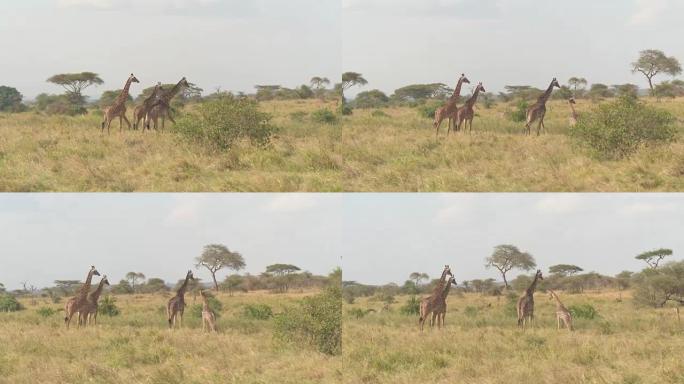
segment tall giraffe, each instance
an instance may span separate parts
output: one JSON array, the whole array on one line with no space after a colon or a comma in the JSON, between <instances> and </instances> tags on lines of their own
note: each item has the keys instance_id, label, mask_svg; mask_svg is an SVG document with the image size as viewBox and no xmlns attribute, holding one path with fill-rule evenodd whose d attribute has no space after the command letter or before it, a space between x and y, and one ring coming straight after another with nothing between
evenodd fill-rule
<instances>
[{"instance_id":1,"label":"tall giraffe","mask_svg":"<svg viewBox=\"0 0 684 384\"><path fill-rule=\"evenodd\" d=\"M436 136L438 137L439 128L444 120L448 118L449 127L451 127L451 122L455 115L458 109L456 104L460 101L460 95L463 83L470 84L470 82L463 73L458 81L454 91L451 97L447 100L446 104L439 108L435 112L435 118L432 126L436 129Z\"/></svg>"},{"instance_id":2,"label":"tall giraffe","mask_svg":"<svg viewBox=\"0 0 684 384\"><path fill-rule=\"evenodd\" d=\"M187 273L184 281L180 288L177 290L176 295L169 300L167 307L167 313L169 328L175 327L177 319L180 327L182 327L182 319L184 311L185 306L185 302L184 297L187 287L189 280L194 280L193 272L190 269Z\"/></svg>"},{"instance_id":3,"label":"tall giraffe","mask_svg":"<svg viewBox=\"0 0 684 384\"><path fill-rule=\"evenodd\" d=\"M555 299L556 305L557 329L561 329L561 321L569 331L573 331L572 316L569 310L563 305L558 296L555 292L549 289L548 291L550 294L550 299Z\"/></svg>"},{"instance_id":4,"label":"tall giraffe","mask_svg":"<svg viewBox=\"0 0 684 384\"><path fill-rule=\"evenodd\" d=\"M134 129L137 130L139 125L140 121L143 120L143 128L145 127L147 116L153 104L159 97L164 91L161 82L158 82L152 92L151 95L144 100L141 105L137 106L134 110Z\"/></svg>"},{"instance_id":5,"label":"tall giraffe","mask_svg":"<svg viewBox=\"0 0 684 384\"><path fill-rule=\"evenodd\" d=\"M217 332L216 323L216 316L210 308L207 295L205 294L204 290L200 290L200 295L203 301L202 318L203 327L203 331Z\"/></svg>"},{"instance_id":6,"label":"tall giraffe","mask_svg":"<svg viewBox=\"0 0 684 384\"><path fill-rule=\"evenodd\" d=\"M472 124L474 117L474 106L477 101L480 92L486 92L481 82L480 82L475 89L473 95L467 100L465 104L462 108L458 109L456 119L457 123L456 127L456 131L460 131L463 124L465 121L464 131L470 126L469 132L472 133Z\"/></svg>"},{"instance_id":7,"label":"tall giraffe","mask_svg":"<svg viewBox=\"0 0 684 384\"><path fill-rule=\"evenodd\" d=\"M524 294L520 297L517 303L518 326L523 328L524 330L527 323L532 321L534 318L534 294L538 280L543 280L542 271L538 269L530 286L526 289Z\"/></svg>"},{"instance_id":8,"label":"tall giraffe","mask_svg":"<svg viewBox=\"0 0 684 384\"><path fill-rule=\"evenodd\" d=\"M106 125L108 133L110 132L110 126L115 117L119 117L120 123L120 132L122 129L122 122L125 121L130 129L131 127L130 121L126 118L126 103L129 95L129 91L132 83L139 83L139 81L132 73L126 82L124 88L119 95L112 106L106 109L104 113L104 120L101 127L102 133Z\"/></svg>"},{"instance_id":9,"label":"tall giraffe","mask_svg":"<svg viewBox=\"0 0 684 384\"><path fill-rule=\"evenodd\" d=\"M427 320L428 315L432 313L438 305L440 297L443 293L444 289L444 285L446 284L447 276L453 277L449 265L445 265L444 269L438 282L432 292L431 295L421 300L420 305L420 314L419 323L421 331L423 330L425 321Z\"/></svg>"},{"instance_id":10,"label":"tall giraffe","mask_svg":"<svg viewBox=\"0 0 684 384\"><path fill-rule=\"evenodd\" d=\"M175 124L175 122L170 113L170 102L181 90L190 86L185 77L183 77L174 87L167 92L161 93L157 101L153 103L147 116L146 126L149 131L150 127L150 121L154 121L154 128L156 131L158 124L158 120L161 116L162 131L164 130L165 124L165 119L167 118Z\"/></svg>"},{"instance_id":11,"label":"tall giraffe","mask_svg":"<svg viewBox=\"0 0 684 384\"><path fill-rule=\"evenodd\" d=\"M578 121L578 115L575 108L576 102L576 101L573 97L568 100L570 107L572 111L572 114L569 120L569 125L572 127L576 126Z\"/></svg>"},{"instance_id":12,"label":"tall giraffe","mask_svg":"<svg viewBox=\"0 0 684 384\"><path fill-rule=\"evenodd\" d=\"M91 285L93 276L100 276L99 272L92 265L89 271L85 282L80 288L77 292L76 296L71 298L66 302L65 307L65 319L64 319L67 329L69 329L70 323L72 318L76 313L80 313L81 309L86 302L87 298Z\"/></svg>"},{"instance_id":13,"label":"tall giraffe","mask_svg":"<svg viewBox=\"0 0 684 384\"><path fill-rule=\"evenodd\" d=\"M92 292L88 295L86 303L82 307L79 313L79 322L84 325L90 325L91 319L97 325L97 320L98 302L105 285L110 285L110 284L105 274L100 281L96 290Z\"/></svg>"},{"instance_id":14,"label":"tall giraffe","mask_svg":"<svg viewBox=\"0 0 684 384\"><path fill-rule=\"evenodd\" d=\"M453 276L451 276L448 280L441 295L439 299L436 307L433 311L433 315L431 321L431 326L433 326L436 318L437 322L437 327L440 328L440 320L441 322L441 327L444 327L445 323L444 322L447 309L447 305L446 300L448 296L450 289L452 285L457 285Z\"/></svg>"},{"instance_id":15,"label":"tall giraffe","mask_svg":"<svg viewBox=\"0 0 684 384\"><path fill-rule=\"evenodd\" d=\"M545 132L546 130L544 123L544 119L546 112L546 104L552 93L554 87L561 88L556 78L553 78L552 82L544 93L538 98L537 102L528 108L526 116L526 135L531 135L531 126L535 121L539 121L537 128L537 134L539 137L541 128L543 128Z\"/></svg>"}]
</instances>

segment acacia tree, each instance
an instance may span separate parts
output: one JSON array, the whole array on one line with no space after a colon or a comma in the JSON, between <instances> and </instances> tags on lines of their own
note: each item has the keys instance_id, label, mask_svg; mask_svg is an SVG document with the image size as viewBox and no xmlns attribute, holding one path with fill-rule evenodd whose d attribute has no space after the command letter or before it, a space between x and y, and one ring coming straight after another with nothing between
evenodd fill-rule
<instances>
[{"instance_id":1,"label":"acacia tree","mask_svg":"<svg viewBox=\"0 0 684 384\"><path fill-rule=\"evenodd\" d=\"M212 244L205 246L202 254L196 258L196 267L204 267L210 272L213 280L215 290L218 292L219 288L216 278L216 273L223 268L227 268L235 271L239 271L245 267L245 263L242 255L238 252L231 252L225 245L219 244Z\"/></svg>"},{"instance_id":2,"label":"acacia tree","mask_svg":"<svg viewBox=\"0 0 684 384\"><path fill-rule=\"evenodd\" d=\"M281 291L285 292L289 289L289 285L291 278L292 274L302 269L294 265L290 264L279 264L268 265L266 268L266 274L273 274L277 279L280 283L281 287Z\"/></svg>"},{"instance_id":3,"label":"acacia tree","mask_svg":"<svg viewBox=\"0 0 684 384\"><path fill-rule=\"evenodd\" d=\"M139 272L129 272L125 275L125 279L129 282L132 290L135 291L137 282L143 283L146 277L143 273Z\"/></svg>"},{"instance_id":4,"label":"acacia tree","mask_svg":"<svg viewBox=\"0 0 684 384\"><path fill-rule=\"evenodd\" d=\"M18 112L22 111L23 107L22 101L23 97L21 93L16 89L12 87L4 86L0 86L0 112Z\"/></svg>"},{"instance_id":5,"label":"acacia tree","mask_svg":"<svg viewBox=\"0 0 684 384\"><path fill-rule=\"evenodd\" d=\"M343 94L347 90L355 86L362 86L368 84L368 81L364 78L362 74L354 72L346 72L342 74L342 78L341 89Z\"/></svg>"},{"instance_id":6,"label":"acacia tree","mask_svg":"<svg viewBox=\"0 0 684 384\"><path fill-rule=\"evenodd\" d=\"M414 272L410 274L409 279L414 281L416 286L419 286L421 281L429 279L429 275L426 273Z\"/></svg>"},{"instance_id":7,"label":"acacia tree","mask_svg":"<svg viewBox=\"0 0 684 384\"><path fill-rule=\"evenodd\" d=\"M640 52L639 57L636 61L632 63L632 73L642 73L647 78L652 95L654 95L654 89L653 78L658 74L663 73L675 76L682 72L681 66L678 60L674 57L667 57L664 52L660 50L645 50Z\"/></svg>"},{"instance_id":8,"label":"acacia tree","mask_svg":"<svg viewBox=\"0 0 684 384\"><path fill-rule=\"evenodd\" d=\"M57 74L46 80L49 82L58 85L64 88L71 103L76 106L81 107L84 103L84 99L82 95L83 90L93 85L100 85L105 82L100 78L98 74L90 72L83 72L81 73L75 73Z\"/></svg>"},{"instance_id":9,"label":"acacia tree","mask_svg":"<svg viewBox=\"0 0 684 384\"><path fill-rule=\"evenodd\" d=\"M494 267L500 272L503 278L506 288L510 287L509 286L506 275L511 269L519 269L527 271L536 267L536 263L532 255L526 252L521 252L516 246L504 244L496 246L492 255L485 259L487 268Z\"/></svg>"},{"instance_id":10,"label":"acacia tree","mask_svg":"<svg viewBox=\"0 0 684 384\"><path fill-rule=\"evenodd\" d=\"M673 254L673 251L670 249L663 248L659 249L642 253L636 256L635 259L644 261L653 269L657 269L659 264L664 258Z\"/></svg>"},{"instance_id":11,"label":"acacia tree","mask_svg":"<svg viewBox=\"0 0 684 384\"><path fill-rule=\"evenodd\" d=\"M589 84L585 78L577 77L572 77L568 80L568 84L572 87L573 87L574 93L576 94L579 87L583 89Z\"/></svg>"},{"instance_id":12,"label":"acacia tree","mask_svg":"<svg viewBox=\"0 0 684 384\"><path fill-rule=\"evenodd\" d=\"M684 261L668 263L658 269L646 269L640 273L635 278L635 284L634 299L636 303L656 307L662 307L669 301L675 302L679 305L684 305Z\"/></svg>"},{"instance_id":13,"label":"acacia tree","mask_svg":"<svg viewBox=\"0 0 684 384\"><path fill-rule=\"evenodd\" d=\"M575 265L559 264L549 267L549 273L563 277L570 276L583 271L583 269Z\"/></svg>"},{"instance_id":14,"label":"acacia tree","mask_svg":"<svg viewBox=\"0 0 684 384\"><path fill-rule=\"evenodd\" d=\"M330 80L328 78L315 76L317 77L313 77L310 81L310 84L314 89L319 90L330 84Z\"/></svg>"}]
</instances>

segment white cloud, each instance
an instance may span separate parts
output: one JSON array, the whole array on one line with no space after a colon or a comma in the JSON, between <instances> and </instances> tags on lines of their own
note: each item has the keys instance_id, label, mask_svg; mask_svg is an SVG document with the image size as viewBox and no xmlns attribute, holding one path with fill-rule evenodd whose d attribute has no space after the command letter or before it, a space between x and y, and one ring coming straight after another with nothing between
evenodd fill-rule
<instances>
[{"instance_id":1,"label":"white cloud","mask_svg":"<svg viewBox=\"0 0 684 384\"><path fill-rule=\"evenodd\" d=\"M540 199L535 205L535 208L538 212L554 214L569 213L577 211L582 206L582 199L575 194L559 194L555 195L550 195Z\"/></svg>"},{"instance_id":2,"label":"white cloud","mask_svg":"<svg viewBox=\"0 0 684 384\"><path fill-rule=\"evenodd\" d=\"M288 213L301 211L310 209L318 205L317 201L314 197L304 194L282 194L265 203L264 210L271 212L283 212Z\"/></svg>"},{"instance_id":3,"label":"white cloud","mask_svg":"<svg viewBox=\"0 0 684 384\"><path fill-rule=\"evenodd\" d=\"M629 22L633 25L644 25L651 24L661 17L667 11L670 6L670 0L636 0L635 5L635 10Z\"/></svg>"}]
</instances>

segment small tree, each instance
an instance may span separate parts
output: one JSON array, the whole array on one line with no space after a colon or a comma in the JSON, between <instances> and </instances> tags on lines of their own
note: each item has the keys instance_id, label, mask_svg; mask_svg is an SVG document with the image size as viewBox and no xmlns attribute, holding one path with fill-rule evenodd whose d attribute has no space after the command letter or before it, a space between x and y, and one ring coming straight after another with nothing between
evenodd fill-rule
<instances>
[{"instance_id":1,"label":"small tree","mask_svg":"<svg viewBox=\"0 0 684 384\"><path fill-rule=\"evenodd\" d=\"M573 91L576 96L578 89L578 88L583 89L589 84L585 78L577 77L571 77L568 81L569 86L573 88Z\"/></svg>"},{"instance_id":2,"label":"small tree","mask_svg":"<svg viewBox=\"0 0 684 384\"><path fill-rule=\"evenodd\" d=\"M654 95L654 89L653 78L658 74L663 73L675 76L682 72L681 66L678 60L674 57L667 57L663 51L657 50L645 50L640 52L639 57L636 61L632 63L632 73L642 73L647 78L652 95Z\"/></svg>"},{"instance_id":3,"label":"small tree","mask_svg":"<svg viewBox=\"0 0 684 384\"><path fill-rule=\"evenodd\" d=\"M583 271L583 269L577 266L573 265L564 264L560 264L549 267L549 273L563 277L570 276L578 273Z\"/></svg>"},{"instance_id":4,"label":"small tree","mask_svg":"<svg viewBox=\"0 0 684 384\"><path fill-rule=\"evenodd\" d=\"M0 86L0 112L21 112L24 108L22 101L23 97L21 93L16 89L11 87L4 86Z\"/></svg>"},{"instance_id":5,"label":"small tree","mask_svg":"<svg viewBox=\"0 0 684 384\"><path fill-rule=\"evenodd\" d=\"M428 280L430 276L426 273L414 272L410 274L409 279L414 281L416 286L420 286L421 281Z\"/></svg>"},{"instance_id":6,"label":"small tree","mask_svg":"<svg viewBox=\"0 0 684 384\"><path fill-rule=\"evenodd\" d=\"M294 265L288 264L274 264L266 267L266 274L272 274L276 277L279 284L282 292L287 292L291 280L292 274L300 270L300 268Z\"/></svg>"},{"instance_id":7,"label":"small tree","mask_svg":"<svg viewBox=\"0 0 684 384\"><path fill-rule=\"evenodd\" d=\"M652 268L647 269L638 274L634 279L635 283L634 297L635 303L655 307L662 307L670 301L677 303L679 305L684 305L684 261L672 262L666 264L657 270Z\"/></svg>"},{"instance_id":8,"label":"small tree","mask_svg":"<svg viewBox=\"0 0 684 384\"><path fill-rule=\"evenodd\" d=\"M219 244L212 244L205 246L202 254L196 258L196 267L204 267L210 272L214 285L215 290L218 292L219 288L216 278L216 273L220 270L226 268L231 270L238 271L245 267L245 263L242 255L238 252L231 252L225 245Z\"/></svg>"},{"instance_id":9,"label":"small tree","mask_svg":"<svg viewBox=\"0 0 684 384\"><path fill-rule=\"evenodd\" d=\"M145 279L146 278L144 274L140 272L128 272L125 276L125 278L130 284L131 289L135 292L136 290L136 286L138 282L143 283Z\"/></svg>"},{"instance_id":10,"label":"small tree","mask_svg":"<svg viewBox=\"0 0 684 384\"><path fill-rule=\"evenodd\" d=\"M76 73L58 74L51 77L46 81L63 87L66 91L69 100L74 107L84 112L83 107L85 100L82 95L82 91L87 88L94 85L100 85L104 83L98 74L90 72L84 72L80 73Z\"/></svg>"},{"instance_id":11,"label":"small tree","mask_svg":"<svg viewBox=\"0 0 684 384\"><path fill-rule=\"evenodd\" d=\"M343 92L355 86L362 86L368 84L368 81L364 78L362 74L354 72L345 72L342 76L342 90Z\"/></svg>"},{"instance_id":12,"label":"small tree","mask_svg":"<svg viewBox=\"0 0 684 384\"><path fill-rule=\"evenodd\" d=\"M522 252L516 247L512 245L499 245L495 247L493 254L487 258L485 266L488 268L493 267L497 269L501 274L506 288L510 287L509 286L506 275L511 269L519 269L527 271L536 267L536 263L532 255L526 252Z\"/></svg>"},{"instance_id":13,"label":"small tree","mask_svg":"<svg viewBox=\"0 0 684 384\"><path fill-rule=\"evenodd\" d=\"M670 249L661 248L659 249L642 253L636 256L635 259L644 261L653 269L657 269L659 264L664 258L673 254L673 251Z\"/></svg>"},{"instance_id":14,"label":"small tree","mask_svg":"<svg viewBox=\"0 0 684 384\"><path fill-rule=\"evenodd\" d=\"M241 276L237 274L233 274L233 275L226 276L222 285L228 290L230 296L234 296L233 295L234 290L241 286L244 282L244 278Z\"/></svg>"}]
</instances>

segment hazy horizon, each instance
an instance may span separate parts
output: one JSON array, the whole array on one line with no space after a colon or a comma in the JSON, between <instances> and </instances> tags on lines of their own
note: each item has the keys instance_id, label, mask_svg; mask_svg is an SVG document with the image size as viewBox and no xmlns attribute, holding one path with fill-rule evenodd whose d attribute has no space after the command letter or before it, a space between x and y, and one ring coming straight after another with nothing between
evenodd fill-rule
<instances>
[{"instance_id":1,"label":"hazy horizon","mask_svg":"<svg viewBox=\"0 0 684 384\"><path fill-rule=\"evenodd\" d=\"M637 59L639 52L646 49L661 49L668 55L684 60L684 49L677 38L684 33L684 26L677 16L684 11L684 3L671 0L618 0L559 2L536 0L343 0L343 71L361 72L369 82L365 87L353 87L348 93L352 97L362 91L378 89L388 94L403 86L420 83L444 83L453 88L461 73L465 73L473 83L482 82L488 92L499 92L507 85L528 85L545 90L554 76L563 84L571 77L584 77L591 83L615 84L632 83L642 88L648 88L646 80L641 74L632 74L630 64ZM655 77L656 82L672 79L667 74ZM463 94L470 93L472 85L464 87Z\"/></svg>"},{"instance_id":2,"label":"hazy horizon","mask_svg":"<svg viewBox=\"0 0 684 384\"><path fill-rule=\"evenodd\" d=\"M684 195L666 194L394 194L349 195L344 199L343 280L377 285L391 283L403 284L412 272L426 272L432 278L438 277L446 263L450 265L457 281L487 278L502 279L497 270L485 268L485 258L491 255L495 245L512 244L534 256L540 269L546 274L550 266L557 264L575 264L589 272L593 271L612 276L624 270L639 271L646 267L645 263L633 258L640 253L661 247L673 249L671 260L681 260L684 255L684 240L681 235L684 228L681 218L684 213ZM511 280L522 272L512 270L507 277Z\"/></svg>"},{"instance_id":3,"label":"hazy horizon","mask_svg":"<svg viewBox=\"0 0 684 384\"><path fill-rule=\"evenodd\" d=\"M45 82L53 74L89 71L98 73L106 83L87 88L83 94L96 99L106 90L121 89L132 71L141 82L130 87L133 96L158 82L175 83L184 76L210 94L216 90L254 92L254 85L276 84L291 88L307 83L314 76L328 77L333 82L337 82L341 72L341 4L339 0L249 0L25 0L0 3L0 49L7 54L0 65L5 79L0 84L16 88L30 101L39 93L60 94L64 92L61 87Z\"/></svg>"},{"instance_id":4,"label":"hazy horizon","mask_svg":"<svg viewBox=\"0 0 684 384\"><path fill-rule=\"evenodd\" d=\"M8 290L19 289L23 280L39 288L53 285L54 280L84 280L90 265L95 265L99 272L108 276L112 284L118 283L129 271L142 272L149 278L158 277L172 284L184 277L187 270L191 268L202 281L211 281L207 269L195 269L194 258L200 255L205 244L220 243L242 254L247 268L238 273L260 274L269 264L288 263L318 275L326 275L342 262L339 241L341 228L339 196L312 194L116 194L8 194L0 196L0 238L4 248L0 260L0 281ZM234 271L223 270L216 275L221 280Z\"/></svg>"}]
</instances>

